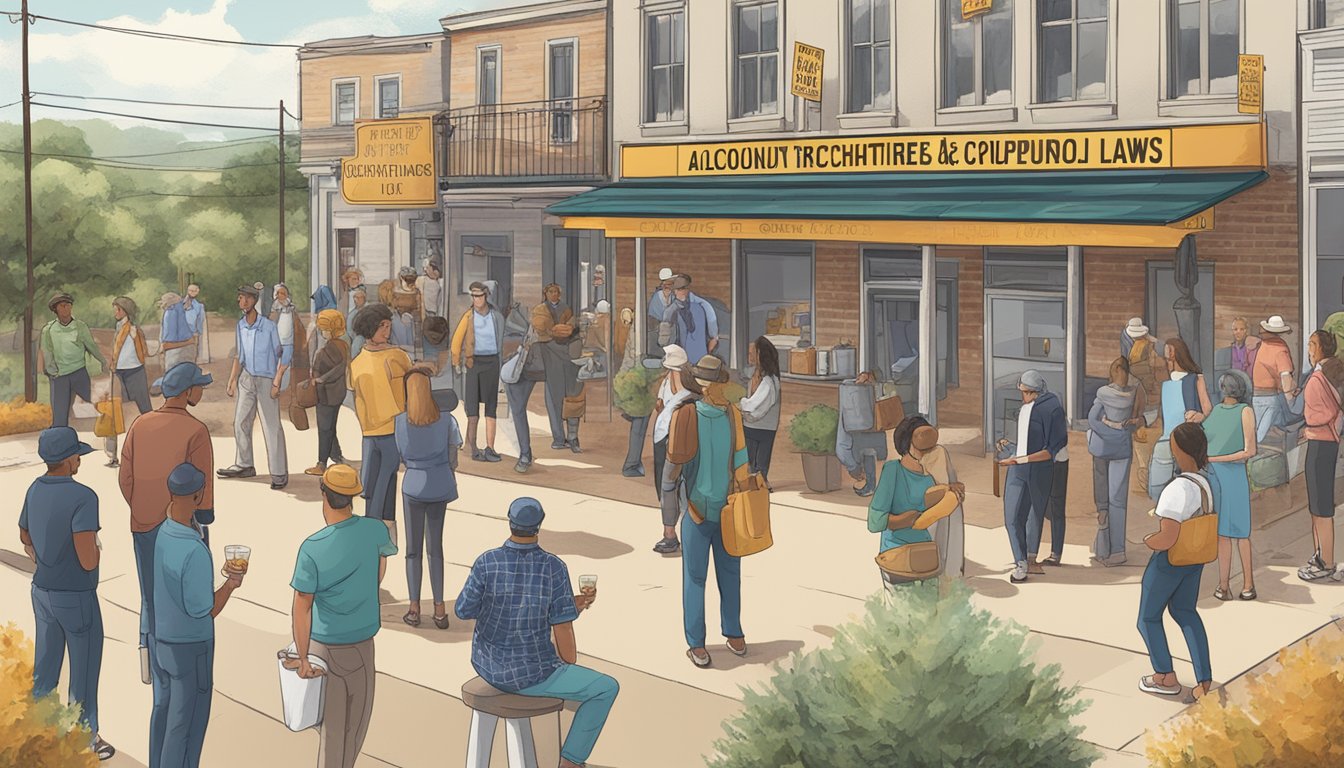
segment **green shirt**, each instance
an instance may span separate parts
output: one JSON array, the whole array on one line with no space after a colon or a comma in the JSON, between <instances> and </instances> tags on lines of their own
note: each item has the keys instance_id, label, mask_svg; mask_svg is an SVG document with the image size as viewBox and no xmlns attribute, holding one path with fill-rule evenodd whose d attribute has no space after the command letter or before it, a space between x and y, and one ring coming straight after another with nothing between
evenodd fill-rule
<instances>
[{"instance_id":1,"label":"green shirt","mask_svg":"<svg viewBox=\"0 0 1344 768\"><path fill-rule=\"evenodd\" d=\"M936 483L930 475L913 473L898 461L888 461L883 465L879 482L868 509L868 525L870 532L881 533L879 552L908 544L932 541L929 531L909 528L892 531L887 528L890 514L900 514L911 511L925 511L924 493Z\"/></svg>"},{"instance_id":2,"label":"green shirt","mask_svg":"<svg viewBox=\"0 0 1344 768\"><path fill-rule=\"evenodd\" d=\"M75 318L67 325L62 325L59 320L50 321L42 330L41 341L44 357L45 371L52 376L62 376L74 373L86 367L88 356L92 356L102 364L107 365L105 359L94 341L86 324Z\"/></svg>"},{"instance_id":3,"label":"green shirt","mask_svg":"<svg viewBox=\"0 0 1344 768\"><path fill-rule=\"evenodd\" d=\"M703 401L697 401L695 405L697 412L698 449L696 459L697 466L694 479L689 491L689 499L704 516L708 522L719 523L721 519L721 511L726 502L731 479L730 461L729 452L733 453L731 460L731 468L736 469L747 461L745 446L732 452L733 434L732 422L726 411Z\"/></svg>"},{"instance_id":4,"label":"green shirt","mask_svg":"<svg viewBox=\"0 0 1344 768\"><path fill-rule=\"evenodd\" d=\"M311 638L327 645L351 645L370 639L378 632L380 625L379 596L379 575L380 559L397 553L397 547L391 542L388 529L381 520L358 516L326 527L306 539L299 550L291 586L296 592L314 595Z\"/></svg>"},{"instance_id":5,"label":"green shirt","mask_svg":"<svg viewBox=\"0 0 1344 768\"><path fill-rule=\"evenodd\" d=\"M1243 433L1242 411L1250 406L1239 403L1232 405L1220 403L1212 409L1208 417L1203 421L1202 426L1207 438L1208 444L1207 452L1210 457L1228 455L1240 452L1245 448L1245 437Z\"/></svg>"}]
</instances>

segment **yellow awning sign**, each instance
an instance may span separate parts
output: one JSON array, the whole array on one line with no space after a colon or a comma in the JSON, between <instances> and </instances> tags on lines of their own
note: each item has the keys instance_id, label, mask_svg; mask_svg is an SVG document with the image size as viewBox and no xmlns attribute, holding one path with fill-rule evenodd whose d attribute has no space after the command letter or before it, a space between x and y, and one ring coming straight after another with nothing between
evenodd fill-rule
<instances>
[{"instance_id":1,"label":"yellow awning sign","mask_svg":"<svg viewBox=\"0 0 1344 768\"><path fill-rule=\"evenodd\" d=\"M1085 224L1028 222L835 220L801 219L707 219L608 217L566 217L561 220L566 229L604 230L607 238L750 239L861 242L867 243L984 246L1070 246L1176 248L1188 233L1211 230L1213 223L1212 209L1171 225Z\"/></svg>"},{"instance_id":2,"label":"yellow awning sign","mask_svg":"<svg viewBox=\"0 0 1344 768\"><path fill-rule=\"evenodd\" d=\"M1106 170L1245 167L1262 169L1265 165L1261 123L1084 131L924 134L892 134L873 136L622 146L622 178L694 177L815 173Z\"/></svg>"},{"instance_id":3,"label":"yellow awning sign","mask_svg":"<svg viewBox=\"0 0 1344 768\"><path fill-rule=\"evenodd\" d=\"M823 49L795 41L791 83L791 93L806 100L820 102L822 98L822 89L824 54Z\"/></svg>"},{"instance_id":4,"label":"yellow awning sign","mask_svg":"<svg viewBox=\"0 0 1344 768\"><path fill-rule=\"evenodd\" d=\"M356 124L356 156L341 160L341 192L345 202L354 205L373 205L389 207L420 207L437 205L437 181L434 164L434 143L431 117L421 118L405 118L365 121Z\"/></svg>"},{"instance_id":5,"label":"yellow awning sign","mask_svg":"<svg viewBox=\"0 0 1344 768\"><path fill-rule=\"evenodd\" d=\"M991 11L993 6L993 0L961 0L961 12L963 20L968 20L974 17Z\"/></svg>"},{"instance_id":6,"label":"yellow awning sign","mask_svg":"<svg viewBox=\"0 0 1344 768\"><path fill-rule=\"evenodd\" d=\"M1238 58L1238 112L1242 114L1261 114L1263 110L1263 78L1264 68L1262 55L1241 54Z\"/></svg>"}]
</instances>

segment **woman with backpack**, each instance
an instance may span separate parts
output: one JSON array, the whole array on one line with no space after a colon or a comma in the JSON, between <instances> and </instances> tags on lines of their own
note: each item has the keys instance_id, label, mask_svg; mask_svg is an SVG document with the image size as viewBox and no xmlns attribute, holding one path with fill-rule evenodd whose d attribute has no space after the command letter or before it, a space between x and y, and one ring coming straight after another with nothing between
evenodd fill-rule
<instances>
[{"instance_id":1,"label":"woman with backpack","mask_svg":"<svg viewBox=\"0 0 1344 768\"><path fill-rule=\"evenodd\" d=\"M1157 501L1166 484L1173 476L1175 469L1169 438L1176 427L1184 423L1200 424L1212 410L1202 370L1194 360L1185 342L1179 338L1167 339L1165 347L1166 364L1171 376L1160 385L1160 410L1163 426L1161 438L1154 447L1148 474L1149 497Z\"/></svg>"},{"instance_id":2,"label":"woman with backpack","mask_svg":"<svg viewBox=\"0 0 1344 768\"><path fill-rule=\"evenodd\" d=\"M1178 424L1169 437L1170 452L1181 473L1163 488L1154 512L1160 523L1160 529L1145 537L1144 542L1153 552L1142 578L1138 628L1149 654L1154 674L1140 678L1139 688L1145 692L1171 696L1179 695L1183 690L1176 676L1163 622L1163 613L1169 613L1185 636L1197 682L1191 693L1196 700L1207 694L1213 684L1207 633L1196 609L1203 565L1217 555L1206 551L1189 551L1178 545L1184 525L1199 525L1190 521L1203 515L1216 514L1219 492L1216 477L1205 473L1208 463L1208 442L1203 430L1195 423Z\"/></svg>"},{"instance_id":3,"label":"woman with backpack","mask_svg":"<svg viewBox=\"0 0 1344 768\"><path fill-rule=\"evenodd\" d=\"M1329 576L1341 581L1344 576L1336 567L1334 555L1334 493L1335 471L1339 451L1341 408L1340 387L1344 382L1344 363L1336 357L1337 341L1330 331L1317 330L1310 337L1308 343L1308 359L1314 368L1304 388L1304 411L1307 448L1305 473L1315 552L1306 565L1298 570L1299 579L1312 582Z\"/></svg>"},{"instance_id":4,"label":"woman with backpack","mask_svg":"<svg viewBox=\"0 0 1344 768\"><path fill-rule=\"evenodd\" d=\"M1219 585L1213 594L1218 600L1227 601L1232 599L1229 582L1232 562L1233 541L1237 542L1242 564L1243 589L1238 596L1242 600L1256 600L1252 566L1250 489L1246 463L1257 454L1256 426L1253 410L1250 405L1250 380L1243 372L1233 370L1221 375L1218 386L1224 398L1210 413L1202 424L1208 442L1209 470L1219 481L1221 496L1218 512L1218 543Z\"/></svg>"}]
</instances>

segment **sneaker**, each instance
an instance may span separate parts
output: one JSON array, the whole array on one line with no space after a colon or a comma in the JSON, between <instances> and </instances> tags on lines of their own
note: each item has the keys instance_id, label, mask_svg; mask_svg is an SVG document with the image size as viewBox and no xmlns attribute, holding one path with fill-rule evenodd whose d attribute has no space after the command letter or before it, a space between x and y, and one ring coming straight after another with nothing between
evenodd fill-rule
<instances>
[{"instance_id":1,"label":"sneaker","mask_svg":"<svg viewBox=\"0 0 1344 768\"><path fill-rule=\"evenodd\" d=\"M305 475L321 477L325 471L325 466L318 464L303 471Z\"/></svg>"},{"instance_id":2,"label":"sneaker","mask_svg":"<svg viewBox=\"0 0 1344 768\"><path fill-rule=\"evenodd\" d=\"M551 445L551 450L565 450L569 448L569 445L567 441L553 441Z\"/></svg>"},{"instance_id":3,"label":"sneaker","mask_svg":"<svg viewBox=\"0 0 1344 768\"><path fill-rule=\"evenodd\" d=\"M520 474L524 474L529 471L533 463L532 456L520 456L514 467L514 471Z\"/></svg>"},{"instance_id":4,"label":"sneaker","mask_svg":"<svg viewBox=\"0 0 1344 768\"><path fill-rule=\"evenodd\" d=\"M482 453L485 461L493 463L501 462L502 456L491 447L487 447Z\"/></svg>"},{"instance_id":5,"label":"sneaker","mask_svg":"<svg viewBox=\"0 0 1344 768\"><path fill-rule=\"evenodd\" d=\"M1028 575L1028 567L1026 561L1019 561L1009 578L1012 583L1021 583L1027 581Z\"/></svg>"},{"instance_id":6,"label":"sneaker","mask_svg":"<svg viewBox=\"0 0 1344 768\"><path fill-rule=\"evenodd\" d=\"M1298 569L1298 576L1301 580L1308 581L1316 581L1330 577L1340 581L1341 576L1337 578L1338 568L1328 568L1323 565L1313 564Z\"/></svg>"},{"instance_id":7,"label":"sneaker","mask_svg":"<svg viewBox=\"0 0 1344 768\"><path fill-rule=\"evenodd\" d=\"M1316 550L1306 563L1307 568L1315 567L1323 570L1326 569L1326 565L1320 555L1320 551Z\"/></svg>"},{"instance_id":8,"label":"sneaker","mask_svg":"<svg viewBox=\"0 0 1344 768\"><path fill-rule=\"evenodd\" d=\"M860 497L871 497L875 493L875 488L870 484L860 488L854 488L855 494Z\"/></svg>"},{"instance_id":9,"label":"sneaker","mask_svg":"<svg viewBox=\"0 0 1344 768\"><path fill-rule=\"evenodd\" d=\"M482 462L486 461L485 455L483 451L473 448L471 458L473 461Z\"/></svg>"},{"instance_id":10,"label":"sneaker","mask_svg":"<svg viewBox=\"0 0 1344 768\"><path fill-rule=\"evenodd\" d=\"M681 546L679 540L675 538L663 538L653 546L653 551L660 554L671 554L680 550Z\"/></svg>"},{"instance_id":11,"label":"sneaker","mask_svg":"<svg viewBox=\"0 0 1344 768\"><path fill-rule=\"evenodd\" d=\"M584 453L580 445L579 439L576 437L570 439L568 442L568 446L572 453L579 454Z\"/></svg>"},{"instance_id":12,"label":"sneaker","mask_svg":"<svg viewBox=\"0 0 1344 768\"><path fill-rule=\"evenodd\" d=\"M1183 690L1179 683L1173 686L1165 686L1160 684L1156 681L1155 676L1145 676L1140 679L1139 686L1140 690L1149 693L1170 696L1175 696L1180 694Z\"/></svg>"},{"instance_id":13,"label":"sneaker","mask_svg":"<svg viewBox=\"0 0 1344 768\"><path fill-rule=\"evenodd\" d=\"M644 477L645 473L642 466L637 467L623 468L622 473L623 476L629 478L637 478Z\"/></svg>"}]
</instances>

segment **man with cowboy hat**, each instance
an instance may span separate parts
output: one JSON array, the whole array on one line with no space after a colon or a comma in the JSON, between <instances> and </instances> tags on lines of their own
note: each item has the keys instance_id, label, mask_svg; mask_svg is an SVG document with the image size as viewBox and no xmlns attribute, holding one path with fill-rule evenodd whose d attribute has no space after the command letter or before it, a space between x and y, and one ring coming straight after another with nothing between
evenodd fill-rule
<instances>
[{"instance_id":1,"label":"man with cowboy hat","mask_svg":"<svg viewBox=\"0 0 1344 768\"><path fill-rule=\"evenodd\" d=\"M1283 337L1293 331L1280 315L1274 315L1259 323L1263 333L1261 343L1256 351L1251 372L1253 391L1252 405L1257 423L1257 442L1263 442L1273 427L1285 428L1289 420L1287 398L1295 397L1297 393L1291 350Z\"/></svg>"},{"instance_id":2,"label":"man with cowboy hat","mask_svg":"<svg viewBox=\"0 0 1344 768\"><path fill-rule=\"evenodd\" d=\"M69 293L59 292L48 303L48 309L57 316L43 327L40 336L38 365L49 379L52 426L68 426L73 397L77 395L86 402L91 402L91 384L86 359L91 356L106 368L107 363L84 322L74 319L72 314L73 300Z\"/></svg>"},{"instance_id":3,"label":"man with cowboy hat","mask_svg":"<svg viewBox=\"0 0 1344 768\"><path fill-rule=\"evenodd\" d=\"M725 505L735 476L739 484L747 481L748 460L740 410L723 393L730 375L722 359L706 354L690 370L704 394L696 403L675 409L670 422L667 463L661 492L665 521L680 502L679 486L685 485L686 512L681 525L683 572L683 620L688 657L696 667L705 668L713 663L706 647L705 589L710 560L712 555L720 594L721 628L729 650L739 657L748 653L740 620L741 606L741 559L726 552L720 528L720 512Z\"/></svg>"}]
</instances>

